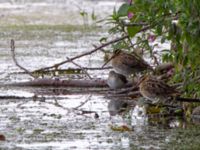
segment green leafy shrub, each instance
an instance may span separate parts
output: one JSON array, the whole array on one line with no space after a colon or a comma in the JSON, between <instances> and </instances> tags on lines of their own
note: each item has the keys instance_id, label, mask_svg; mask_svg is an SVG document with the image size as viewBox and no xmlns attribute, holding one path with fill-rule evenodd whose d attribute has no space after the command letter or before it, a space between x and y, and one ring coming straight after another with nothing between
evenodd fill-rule
<instances>
[{"instance_id":1,"label":"green leafy shrub","mask_svg":"<svg viewBox=\"0 0 200 150\"><path fill-rule=\"evenodd\" d=\"M124 39L121 41L112 45L114 49L118 49L135 50L138 48L142 50L145 54L149 54L150 58L155 60L160 58L156 55L157 51L155 50L156 44L155 39L161 43L171 43L171 46L167 49L160 49L162 62L170 62L174 63L175 67L175 73L173 79L172 77L173 82L180 82L184 85L182 88L184 92L183 95L193 97L200 97L200 8L200 0L141 0L135 0L129 3L131 4L126 3L122 4L118 10L114 9L113 13L106 22L112 25L108 33L120 36L129 35L129 38Z\"/></svg>"}]
</instances>

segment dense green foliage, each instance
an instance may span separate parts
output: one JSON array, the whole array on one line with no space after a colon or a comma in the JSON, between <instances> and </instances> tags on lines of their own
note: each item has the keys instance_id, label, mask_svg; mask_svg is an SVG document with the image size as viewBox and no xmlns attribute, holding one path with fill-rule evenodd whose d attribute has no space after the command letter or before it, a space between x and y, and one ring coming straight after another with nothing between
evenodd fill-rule
<instances>
[{"instance_id":1,"label":"dense green foliage","mask_svg":"<svg viewBox=\"0 0 200 150\"><path fill-rule=\"evenodd\" d=\"M171 43L171 47L160 50L161 56L163 62L173 62L175 66L175 73L172 81L183 83L183 87L184 95L194 97L200 97L200 8L200 0L143 0L135 0L129 3L124 3L118 10L114 10L113 13L107 21L114 26L108 31L112 34L120 35L122 36L128 34L129 38L112 45L114 49L121 48L129 50L133 50L133 47L142 49L146 54L148 53L152 60L155 60L155 66L158 62L159 58L158 53L155 49L156 45L156 42L152 42L155 40L162 43Z\"/></svg>"}]
</instances>

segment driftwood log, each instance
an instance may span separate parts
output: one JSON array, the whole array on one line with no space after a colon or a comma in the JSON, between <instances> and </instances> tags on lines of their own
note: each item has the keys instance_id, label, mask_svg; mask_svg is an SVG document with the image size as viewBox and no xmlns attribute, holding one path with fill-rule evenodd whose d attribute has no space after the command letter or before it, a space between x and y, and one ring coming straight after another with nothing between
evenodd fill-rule
<instances>
[{"instance_id":1,"label":"driftwood log","mask_svg":"<svg viewBox=\"0 0 200 150\"><path fill-rule=\"evenodd\" d=\"M57 79L44 78L40 78L42 79L35 79L31 81L21 82L6 84L2 85L5 86L24 86L41 87L45 86L60 87L91 87L100 87L98 88L104 87L108 87L106 83L106 80L100 79L92 79L76 80L72 79L66 80L62 80L55 78Z\"/></svg>"}]
</instances>

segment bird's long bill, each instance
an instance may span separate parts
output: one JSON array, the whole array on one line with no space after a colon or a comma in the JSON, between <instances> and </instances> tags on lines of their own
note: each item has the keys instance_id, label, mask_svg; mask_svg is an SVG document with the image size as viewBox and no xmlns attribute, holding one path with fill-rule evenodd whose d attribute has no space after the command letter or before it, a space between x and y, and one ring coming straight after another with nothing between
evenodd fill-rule
<instances>
[{"instance_id":1,"label":"bird's long bill","mask_svg":"<svg viewBox=\"0 0 200 150\"><path fill-rule=\"evenodd\" d=\"M103 69L116 55L113 55L112 57L105 62L102 66Z\"/></svg>"}]
</instances>

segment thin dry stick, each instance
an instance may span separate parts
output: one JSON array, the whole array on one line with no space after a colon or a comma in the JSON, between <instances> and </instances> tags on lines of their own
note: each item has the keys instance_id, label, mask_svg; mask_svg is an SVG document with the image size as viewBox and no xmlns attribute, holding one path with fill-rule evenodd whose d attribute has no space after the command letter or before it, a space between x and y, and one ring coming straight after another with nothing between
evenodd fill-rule
<instances>
[{"instance_id":1,"label":"thin dry stick","mask_svg":"<svg viewBox=\"0 0 200 150\"><path fill-rule=\"evenodd\" d=\"M34 78L36 78L30 71L23 67L18 63L16 58L15 55L15 42L12 38L11 41L11 50L12 58L16 66L17 66L21 69L25 71L25 73L26 73L33 77Z\"/></svg>"},{"instance_id":2,"label":"thin dry stick","mask_svg":"<svg viewBox=\"0 0 200 150\"><path fill-rule=\"evenodd\" d=\"M124 21L122 21L123 25L126 26L145 26L149 24L144 22L134 23L129 23L131 22L128 23Z\"/></svg>"},{"instance_id":3,"label":"thin dry stick","mask_svg":"<svg viewBox=\"0 0 200 150\"><path fill-rule=\"evenodd\" d=\"M46 67L33 71L34 72L43 71L45 70L54 68L64 64L72 61L76 59L80 58L84 56L89 55L103 48L104 47L105 47L111 44L115 43L124 39L128 38L128 35L125 35L125 36L115 39L100 46L92 50L76 56L69 59L53 65L48 67Z\"/></svg>"},{"instance_id":4,"label":"thin dry stick","mask_svg":"<svg viewBox=\"0 0 200 150\"><path fill-rule=\"evenodd\" d=\"M85 101L81 102L82 103L74 108L75 109L77 109L81 107L87 103L87 102L91 100L92 95L89 95L87 99Z\"/></svg>"},{"instance_id":5,"label":"thin dry stick","mask_svg":"<svg viewBox=\"0 0 200 150\"><path fill-rule=\"evenodd\" d=\"M71 61L71 63L78 67L87 75L89 79L93 79L92 78L89 74L82 66L78 64L73 61ZM71 59L67 57L68 61L69 60Z\"/></svg>"},{"instance_id":6,"label":"thin dry stick","mask_svg":"<svg viewBox=\"0 0 200 150\"><path fill-rule=\"evenodd\" d=\"M83 67L83 69L88 70L101 70L112 69L112 67L110 66L108 67L103 67L105 68L99 67L93 67L91 68L87 67Z\"/></svg>"},{"instance_id":7,"label":"thin dry stick","mask_svg":"<svg viewBox=\"0 0 200 150\"><path fill-rule=\"evenodd\" d=\"M106 50L102 49L100 49L101 52L106 53ZM98 48L97 47L94 43L93 46L94 48Z\"/></svg>"}]
</instances>

